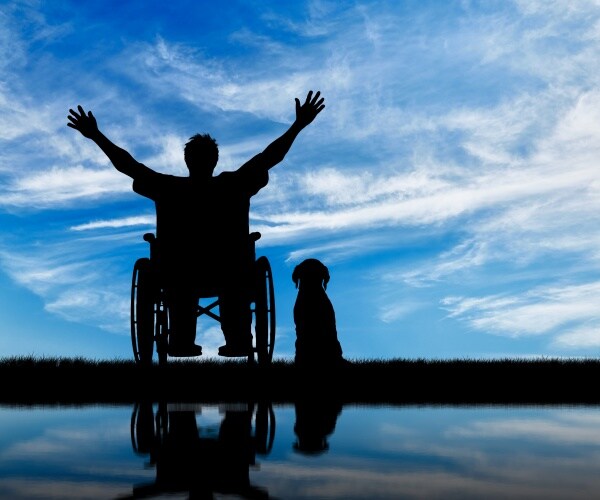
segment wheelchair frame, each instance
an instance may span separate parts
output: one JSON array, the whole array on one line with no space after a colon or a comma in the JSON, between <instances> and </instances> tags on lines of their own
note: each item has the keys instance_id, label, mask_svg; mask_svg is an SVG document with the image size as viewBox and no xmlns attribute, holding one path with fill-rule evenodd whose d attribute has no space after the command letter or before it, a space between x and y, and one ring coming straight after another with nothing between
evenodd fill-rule
<instances>
[{"instance_id":1,"label":"wheelchair frame","mask_svg":"<svg viewBox=\"0 0 600 500\"><path fill-rule=\"evenodd\" d=\"M131 336L134 359L138 364L152 364L155 343L159 364L165 364L168 358L169 314L164 291L160 283L157 262L157 239L153 233L145 233L144 238L150 245L150 258L145 257L137 259L133 269L131 293ZM260 237L260 233L250 233L251 248L254 264L254 284L249 305L253 316L254 331L252 352L248 356L248 362L253 363L256 357L259 365L267 365L271 363L274 349L276 324L275 319L275 302L273 278L270 263L264 255L256 259L255 250L255 243ZM220 323L221 319L213 310L220 303L218 298L206 306L199 305L200 299L213 297L199 294L197 316L206 315Z\"/></svg>"},{"instance_id":2,"label":"wheelchair frame","mask_svg":"<svg viewBox=\"0 0 600 500\"><path fill-rule=\"evenodd\" d=\"M142 402L135 402L130 421L130 434L132 446L135 453L139 455L151 454L151 448L164 442L169 429L169 411L187 411L202 412L202 405L192 403L188 404L170 404L164 401L156 403L146 401ZM259 401L251 401L240 405L247 405L255 423L253 435L255 442L256 453L263 456L268 455L272 450L276 429L275 413L271 402Z\"/></svg>"},{"instance_id":3,"label":"wheelchair frame","mask_svg":"<svg viewBox=\"0 0 600 500\"><path fill-rule=\"evenodd\" d=\"M169 452L173 453L174 442L168 438L171 428L171 415L175 412L192 412L196 415L202 414L202 406L195 404L171 404L161 400L155 404L149 401L135 402L130 421L130 432L132 448L136 455L149 458L144 465L144 469L156 469L155 481L134 485L131 498L145 498L162 497L167 494L193 493L189 480L175 481L168 477L170 468L165 465ZM260 465L256 460L256 456L265 457L272 452L276 429L275 413L270 402L261 401L242 404L239 409L234 406L233 411L248 412L251 421L247 436L242 436L239 445L246 447L248 469L258 469ZM211 455L219 445L222 422L220 422L218 435L201 432L202 428L197 426L197 438L184 443L180 453L194 464L212 458ZM251 495L254 491L262 494L263 488L250 484L238 484L232 488L230 484L223 490L223 482L211 475L203 477L201 468L196 476L199 483L202 478L207 492L232 494L240 498L268 498L267 494ZM163 471L167 470L166 474L161 472L161 461L163 461ZM196 471L193 467L188 471Z\"/></svg>"}]
</instances>

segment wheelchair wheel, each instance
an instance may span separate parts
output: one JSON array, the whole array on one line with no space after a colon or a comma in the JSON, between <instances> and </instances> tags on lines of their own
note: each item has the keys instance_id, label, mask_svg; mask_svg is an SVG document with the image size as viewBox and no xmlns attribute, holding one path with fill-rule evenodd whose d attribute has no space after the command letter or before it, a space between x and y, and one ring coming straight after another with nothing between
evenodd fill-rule
<instances>
[{"instance_id":1,"label":"wheelchair wheel","mask_svg":"<svg viewBox=\"0 0 600 500\"><path fill-rule=\"evenodd\" d=\"M140 403L136 402L132 414L130 422L130 427L131 441L134 452L139 455L146 455L152 452L155 439L155 421L152 403L148 402L144 402Z\"/></svg>"},{"instance_id":2,"label":"wheelchair wheel","mask_svg":"<svg viewBox=\"0 0 600 500\"><path fill-rule=\"evenodd\" d=\"M169 312L167 306L161 300L157 301L155 318L156 322L155 327L155 335L157 352L159 365L163 365L167 362L168 354L168 344L169 322Z\"/></svg>"},{"instance_id":3,"label":"wheelchair wheel","mask_svg":"<svg viewBox=\"0 0 600 500\"><path fill-rule=\"evenodd\" d=\"M255 333L256 351L259 365L271 364L274 349L276 324L275 319L275 300L273 279L270 264L267 258L263 256L258 258L256 262L255 305Z\"/></svg>"},{"instance_id":4,"label":"wheelchair wheel","mask_svg":"<svg viewBox=\"0 0 600 500\"><path fill-rule=\"evenodd\" d=\"M261 455L267 456L272 449L275 436L276 424L274 411L271 403L259 402L257 406L255 417L255 433L254 433L256 452Z\"/></svg>"},{"instance_id":5,"label":"wheelchair wheel","mask_svg":"<svg viewBox=\"0 0 600 500\"><path fill-rule=\"evenodd\" d=\"M155 282L152 271L150 260L147 258L140 258L135 262L132 279L131 300L131 336L134 358L137 363L149 364L152 362L154 338L155 300L156 295L155 288Z\"/></svg>"}]
</instances>

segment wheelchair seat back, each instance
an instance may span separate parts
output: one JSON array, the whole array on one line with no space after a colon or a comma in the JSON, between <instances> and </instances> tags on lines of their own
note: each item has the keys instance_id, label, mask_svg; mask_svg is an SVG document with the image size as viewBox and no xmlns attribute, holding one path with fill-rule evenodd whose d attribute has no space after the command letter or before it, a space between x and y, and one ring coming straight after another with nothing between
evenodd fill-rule
<instances>
[{"instance_id":1,"label":"wheelchair seat back","mask_svg":"<svg viewBox=\"0 0 600 500\"><path fill-rule=\"evenodd\" d=\"M153 233L146 233L142 238L150 244L150 258L161 276L161 268L166 272L172 273L172 270L176 270L176 274L192 282L198 294L199 298L215 297L219 295L219 285L221 281L222 271L222 266L227 266L228 262L221 262L221 256L215 254L212 250L198 256L193 264L186 263L184 258L183 260L171 258L168 266L161 266L161 254L159 241ZM249 233L248 240L248 251L243 258L244 252L240 252L241 260L246 260L251 267L255 261L255 243L262 235L258 232ZM162 283L164 286L164 279L158 278Z\"/></svg>"}]
</instances>

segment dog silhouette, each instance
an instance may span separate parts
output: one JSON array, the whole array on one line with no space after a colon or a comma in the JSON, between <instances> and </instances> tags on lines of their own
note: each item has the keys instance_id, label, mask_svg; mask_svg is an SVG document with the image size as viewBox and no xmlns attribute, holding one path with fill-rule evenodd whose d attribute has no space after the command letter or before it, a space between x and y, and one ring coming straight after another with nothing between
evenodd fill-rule
<instances>
[{"instance_id":1,"label":"dog silhouette","mask_svg":"<svg viewBox=\"0 0 600 500\"><path fill-rule=\"evenodd\" d=\"M313 258L305 260L294 268L292 279L298 289L298 293L293 310L294 320L296 328L295 363L302 366L329 365L345 362L342 356L342 349L337 336L336 320L333 306L325 290L330 279L329 270L323 263Z\"/></svg>"}]
</instances>

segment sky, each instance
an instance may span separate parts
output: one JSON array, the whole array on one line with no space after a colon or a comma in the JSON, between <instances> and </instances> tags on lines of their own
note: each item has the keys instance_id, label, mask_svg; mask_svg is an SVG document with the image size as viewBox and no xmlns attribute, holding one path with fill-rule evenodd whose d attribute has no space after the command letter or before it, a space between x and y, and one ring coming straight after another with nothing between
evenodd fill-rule
<instances>
[{"instance_id":1,"label":"sky","mask_svg":"<svg viewBox=\"0 0 600 500\"><path fill-rule=\"evenodd\" d=\"M269 184L251 200L251 229L263 234L256 251L272 262L277 310L276 358L293 357L295 336L292 311L297 292L291 279L293 268L305 258L318 258L329 267L331 278L327 291L335 309L339 339L347 359L412 358L597 357L600 342L600 2L588 0L524 1L171 1L30 1L0 2L0 356L80 356L92 358L132 358L129 323L131 272L136 259L149 255L142 235L155 229L153 202L132 192L131 179L116 171L95 144L66 126L68 110L80 104L93 112L103 133L141 162L158 172L184 176L183 145L194 133L210 133L220 145L218 172L235 170L284 132L294 120L294 98L304 98L309 90L321 90L326 106L313 123L301 132L284 161L271 171ZM200 319L197 338L209 358L224 341L216 322Z\"/></svg>"}]
</instances>

